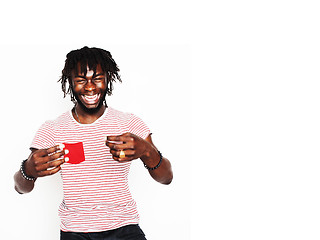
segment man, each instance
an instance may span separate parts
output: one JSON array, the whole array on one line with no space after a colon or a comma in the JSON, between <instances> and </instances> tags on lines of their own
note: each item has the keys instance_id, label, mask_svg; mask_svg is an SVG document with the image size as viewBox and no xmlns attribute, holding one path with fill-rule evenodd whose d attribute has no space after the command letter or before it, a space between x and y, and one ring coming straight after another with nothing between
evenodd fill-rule
<instances>
[{"instance_id":1,"label":"man","mask_svg":"<svg viewBox=\"0 0 320 240\"><path fill-rule=\"evenodd\" d=\"M31 153L28 159L23 161L20 169L14 176L16 191L22 194L32 191L37 178L52 175L60 171L63 182L64 198L59 208L59 215L61 219L61 240L74 239L146 239L138 224L139 220L136 204L132 197L128 188L128 175L131 161L140 158L154 180L164 184L170 184L173 176L170 163L157 149L152 141L150 130L142 120L135 115L121 112L107 106L105 100L106 94L111 95L114 81L121 81L119 74L119 68L109 52L102 49L85 47L69 52L67 57L60 81L64 95L70 94L75 105L73 109L63 114L53 121L47 121L40 128L36 134L30 147Z\"/></svg>"}]
</instances>

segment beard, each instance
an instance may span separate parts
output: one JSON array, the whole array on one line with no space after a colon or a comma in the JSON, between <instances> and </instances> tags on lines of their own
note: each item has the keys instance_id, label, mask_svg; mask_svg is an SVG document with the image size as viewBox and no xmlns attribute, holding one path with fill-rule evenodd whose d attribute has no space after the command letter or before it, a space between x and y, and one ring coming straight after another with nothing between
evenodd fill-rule
<instances>
[{"instance_id":1,"label":"beard","mask_svg":"<svg viewBox=\"0 0 320 240\"><path fill-rule=\"evenodd\" d=\"M98 112L104 104L107 93L107 91L106 91L101 95L100 100L97 106L93 108L87 108L83 103L79 97L78 95L74 94L73 90L72 89L72 93L76 101L76 104L79 104L82 109L83 109L90 114L94 114ZM107 104L105 104L106 106L107 108Z\"/></svg>"}]
</instances>

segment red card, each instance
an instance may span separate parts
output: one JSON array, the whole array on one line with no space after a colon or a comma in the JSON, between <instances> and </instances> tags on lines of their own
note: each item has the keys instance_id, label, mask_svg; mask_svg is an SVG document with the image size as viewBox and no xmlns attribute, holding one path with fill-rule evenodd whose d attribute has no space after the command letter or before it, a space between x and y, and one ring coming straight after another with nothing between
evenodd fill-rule
<instances>
[{"instance_id":1,"label":"red card","mask_svg":"<svg viewBox=\"0 0 320 240\"><path fill-rule=\"evenodd\" d=\"M69 158L69 161L66 163L74 164L78 164L84 161L85 161L84 151L83 147L83 143L81 142L77 142L79 143L71 143L73 144L67 143L63 143L65 146L64 150L65 149L66 149L70 152L68 154L64 154L66 155L64 156Z\"/></svg>"}]
</instances>

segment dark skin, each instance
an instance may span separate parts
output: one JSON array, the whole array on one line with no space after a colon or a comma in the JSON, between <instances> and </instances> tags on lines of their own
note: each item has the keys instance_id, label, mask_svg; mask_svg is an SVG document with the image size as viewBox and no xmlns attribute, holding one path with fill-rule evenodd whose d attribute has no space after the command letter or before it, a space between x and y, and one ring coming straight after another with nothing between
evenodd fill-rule
<instances>
[{"instance_id":1,"label":"dark skin","mask_svg":"<svg viewBox=\"0 0 320 240\"><path fill-rule=\"evenodd\" d=\"M149 167L154 167L158 164L160 160L160 156L155 146L152 141L151 134L145 139L143 139L138 136L131 133L126 133L119 136L108 136L106 144L109 148L114 160L119 161L131 161L139 158ZM148 170L153 179L163 184L170 184L172 180L173 174L171 169L171 165L168 159L163 157L162 163L157 169L153 170ZM123 150L126 157L120 158L120 151ZM114 143L109 141L118 141L124 143Z\"/></svg>"},{"instance_id":2,"label":"dark skin","mask_svg":"<svg viewBox=\"0 0 320 240\"><path fill-rule=\"evenodd\" d=\"M31 153L28 159L25 164L25 173L29 176L35 177L35 178L53 175L59 171L60 171L62 163L65 163L65 159L63 157L65 153L65 150L61 150L58 145L51 148L38 150L36 149L31 149ZM34 187L34 181L31 181L24 179L20 171L17 171L14 176L15 183L15 187L16 191L22 194L27 193L32 191Z\"/></svg>"},{"instance_id":3,"label":"dark skin","mask_svg":"<svg viewBox=\"0 0 320 240\"><path fill-rule=\"evenodd\" d=\"M75 119L82 124L89 124L95 122L98 118L102 116L106 108L103 103L106 93L107 86L106 81L106 76L101 69L100 65L98 65L96 71L88 70L86 75L78 72L73 72L70 84L72 87L73 93L78 102L72 112ZM152 141L151 134L145 140L132 133L127 133L117 136L107 136L106 144L110 149L113 159L120 162L125 161L131 161L137 159L141 159L143 163L150 167L154 167L160 162L160 156L155 146ZM63 150L58 146L54 146L48 149L31 149L31 153L25 164L25 172L27 175L35 178L49 176L55 174L61 170L61 165L66 162L64 156L67 150ZM170 184L173 177L170 161L163 157L160 167L154 170L148 170L153 179L163 184ZM20 193L27 193L33 190L35 181L31 181L24 179L20 171L17 171L14 176L16 191ZM125 157L120 157L120 150L125 152Z\"/></svg>"}]
</instances>

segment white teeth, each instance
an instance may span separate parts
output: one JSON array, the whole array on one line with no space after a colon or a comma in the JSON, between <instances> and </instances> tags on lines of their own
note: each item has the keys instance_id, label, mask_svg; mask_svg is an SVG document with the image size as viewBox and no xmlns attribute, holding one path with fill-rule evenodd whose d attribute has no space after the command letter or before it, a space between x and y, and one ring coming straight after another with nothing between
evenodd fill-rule
<instances>
[{"instance_id":1,"label":"white teeth","mask_svg":"<svg viewBox=\"0 0 320 240\"><path fill-rule=\"evenodd\" d=\"M83 95L84 100L89 103L94 103L98 100L99 96L99 94L96 94L91 96L87 95Z\"/></svg>"},{"instance_id":2,"label":"white teeth","mask_svg":"<svg viewBox=\"0 0 320 240\"><path fill-rule=\"evenodd\" d=\"M96 95L88 96L86 94L85 98L88 99L92 100L97 98L97 93Z\"/></svg>"}]
</instances>

